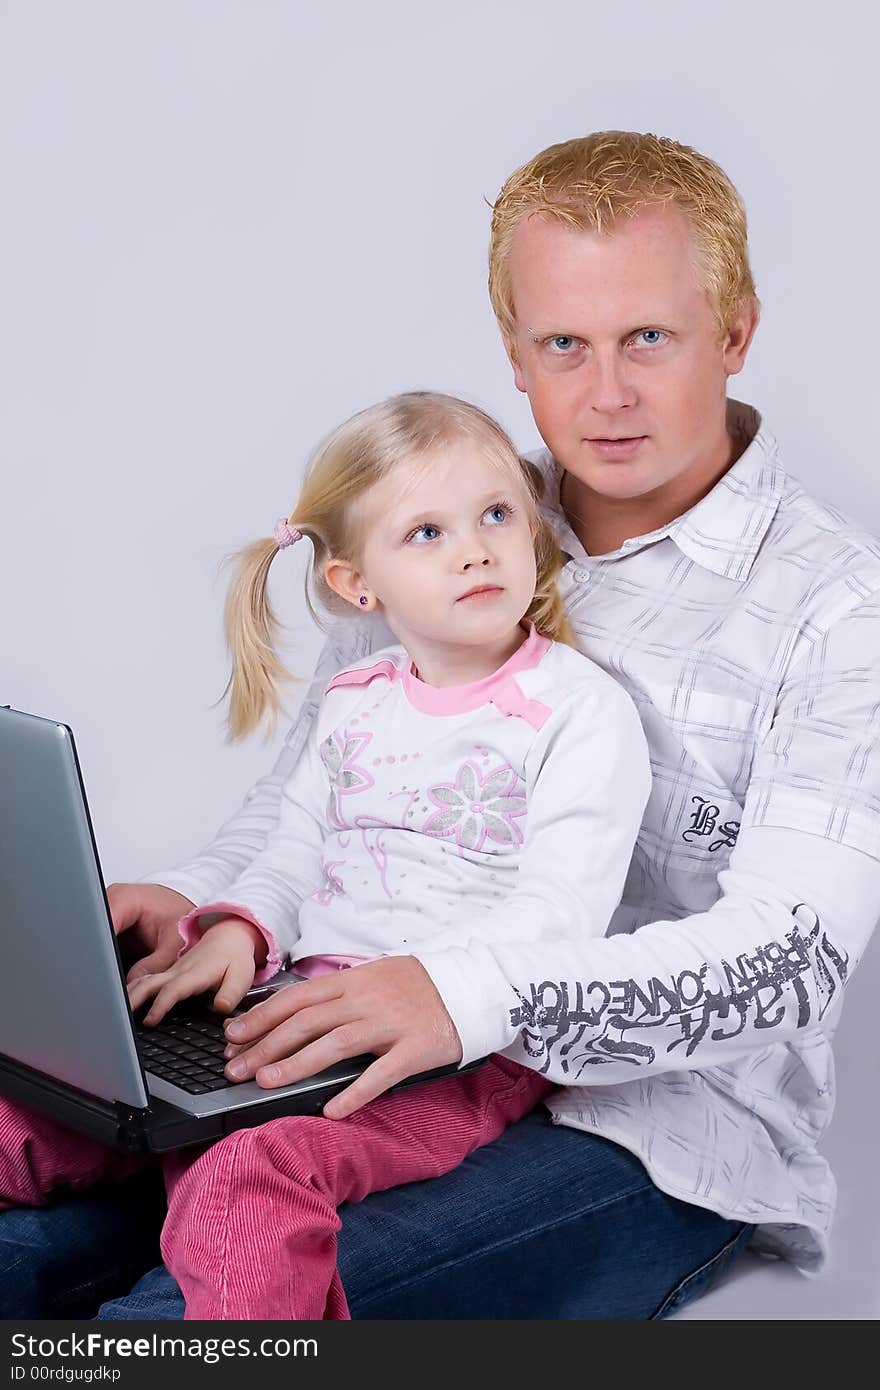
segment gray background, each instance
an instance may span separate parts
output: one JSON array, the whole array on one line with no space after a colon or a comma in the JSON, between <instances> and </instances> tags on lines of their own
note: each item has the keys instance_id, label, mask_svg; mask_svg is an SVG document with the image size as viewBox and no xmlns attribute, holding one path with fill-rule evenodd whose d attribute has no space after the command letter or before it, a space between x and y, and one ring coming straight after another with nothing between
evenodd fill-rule
<instances>
[{"instance_id":1,"label":"gray background","mask_svg":"<svg viewBox=\"0 0 880 1390\"><path fill-rule=\"evenodd\" d=\"M694 144L724 165L746 199L763 321L746 370L731 391L761 407L790 467L815 491L880 532L874 392L877 364L875 35L868 5L847 0L832 7L748 0L722 8L693 0L600 6L579 0L449 0L435 8L392 0L311 4L278 0L12 0L0 5L0 439L3 486L0 520L0 701L69 721L76 730L107 877L133 877L183 856L205 841L272 757L274 743L225 748L218 698L226 680L217 567L224 553L265 532L292 504L305 457L320 436L353 411L393 391L424 386L465 394L498 415L524 449L539 442L524 399L514 391L484 290L489 207L507 173L545 145L596 128L650 129ZM827 1144L844 1187L832 1275L814 1284L762 1265L698 1306L702 1317L865 1317L880 1310L880 1206L872 1190L878 1043L870 1027L878 948L854 982L839 1039L842 1108ZM277 563L273 590L290 631L290 663L307 675L318 647L300 598L304 556L292 551Z\"/></svg>"}]
</instances>

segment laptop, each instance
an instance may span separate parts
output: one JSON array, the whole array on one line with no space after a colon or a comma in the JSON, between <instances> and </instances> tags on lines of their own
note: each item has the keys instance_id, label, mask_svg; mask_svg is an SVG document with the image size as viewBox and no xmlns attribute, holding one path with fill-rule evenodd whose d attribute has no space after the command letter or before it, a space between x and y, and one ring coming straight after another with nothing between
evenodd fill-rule
<instances>
[{"instance_id":1,"label":"laptop","mask_svg":"<svg viewBox=\"0 0 880 1390\"><path fill-rule=\"evenodd\" d=\"M327 1100L353 1080L375 1059L370 1054L352 1058L295 1084L267 1091L254 1082L230 1083L223 1075L223 1020L203 998L176 1008L154 1029L137 1023L129 1006L122 959L112 923L73 735L68 725L0 706L0 1094L123 1151L162 1152L218 1139L228 1133L287 1114L319 1114ZM278 988L295 986L299 976L284 972L243 999L240 1012ZM404 1086L471 1069L447 1066L406 1079Z\"/></svg>"}]
</instances>

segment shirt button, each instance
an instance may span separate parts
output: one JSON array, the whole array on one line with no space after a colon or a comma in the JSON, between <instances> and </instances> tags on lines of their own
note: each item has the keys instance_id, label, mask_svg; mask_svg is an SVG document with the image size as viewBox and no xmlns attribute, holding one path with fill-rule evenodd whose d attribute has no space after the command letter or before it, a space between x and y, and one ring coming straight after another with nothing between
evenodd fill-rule
<instances>
[{"instance_id":1,"label":"shirt button","mask_svg":"<svg viewBox=\"0 0 880 1390\"><path fill-rule=\"evenodd\" d=\"M579 583L587 583L590 578L590 572L581 568L576 568L573 572L575 580Z\"/></svg>"}]
</instances>

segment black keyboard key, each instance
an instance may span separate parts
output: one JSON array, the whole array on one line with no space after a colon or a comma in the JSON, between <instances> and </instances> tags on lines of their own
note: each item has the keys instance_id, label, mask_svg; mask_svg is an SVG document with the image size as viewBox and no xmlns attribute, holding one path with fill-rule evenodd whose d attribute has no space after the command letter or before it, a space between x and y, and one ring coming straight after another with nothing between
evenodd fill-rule
<instances>
[{"instance_id":1,"label":"black keyboard key","mask_svg":"<svg viewBox=\"0 0 880 1390\"><path fill-rule=\"evenodd\" d=\"M155 1075L192 1094L202 1094L228 1088L231 1084L224 1075L226 1040L224 1029L225 1017L201 1010L188 1015L184 1005L151 1029L139 1022L135 1024L139 1052L144 1066Z\"/></svg>"}]
</instances>

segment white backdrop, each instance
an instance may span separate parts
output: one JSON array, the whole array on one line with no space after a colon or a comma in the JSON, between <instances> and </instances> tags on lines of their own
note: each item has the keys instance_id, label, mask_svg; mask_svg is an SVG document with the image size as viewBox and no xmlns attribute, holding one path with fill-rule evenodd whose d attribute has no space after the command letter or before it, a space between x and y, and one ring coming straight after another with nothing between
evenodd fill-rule
<instances>
[{"instance_id":1,"label":"white backdrop","mask_svg":"<svg viewBox=\"0 0 880 1390\"><path fill-rule=\"evenodd\" d=\"M597 128L651 129L695 144L725 166L746 198L764 320L748 367L733 391L761 406L794 469L815 489L880 530L872 413L877 331L867 276L876 264L877 191L874 166L871 46L844 19L861 5L836 5L833 24L797 3L738 3L725 17L701 2L598 7L580 0L449 0L435 11L401 0L307 4L293 0L10 0L0 6L0 276L0 434L3 482L0 545L1 701L71 722L77 734L107 877L131 877L188 854L205 840L271 758L271 746L224 747L218 696L226 682L217 567L222 554L269 529L292 503L306 454L345 415L395 390L426 386L464 394L496 413L524 448L539 442L524 399L514 391L484 290L489 207L507 173L546 144ZM304 672L318 650L300 598L302 560L280 556L275 586Z\"/></svg>"},{"instance_id":2,"label":"white backdrop","mask_svg":"<svg viewBox=\"0 0 880 1390\"><path fill-rule=\"evenodd\" d=\"M841 0L831 9L795 0L710 6L702 0L589 4L579 0L446 0L434 10L409 0L91 0L8 0L0 5L0 633L0 701L71 722L76 732L107 878L131 877L170 863L204 843L273 756L273 744L226 748L217 700L226 678L216 566L225 552L263 533L291 506L305 457L321 435L354 410L398 389L429 387L465 394L498 415L525 449L539 442L524 399L514 391L484 290L489 207L508 172L547 144L601 127L654 130L695 145L723 164L746 198L764 319L747 369L732 391L762 408L791 468L814 490L880 532L876 432L877 307L876 40L863 0ZM863 1204L877 1182L865 1166L878 1133L874 1107L858 1104L865 1064L877 1066L870 976L859 974L839 1039L851 1063L842 1076L848 1128L834 1126L829 1140L843 1181L837 1315L875 1298L880 1254ZM319 645L301 603L302 554L280 556L274 585L300 671L308 672ZM808 1316L797 1280L787 1316Z\"/></svg>"}]
</instances>

